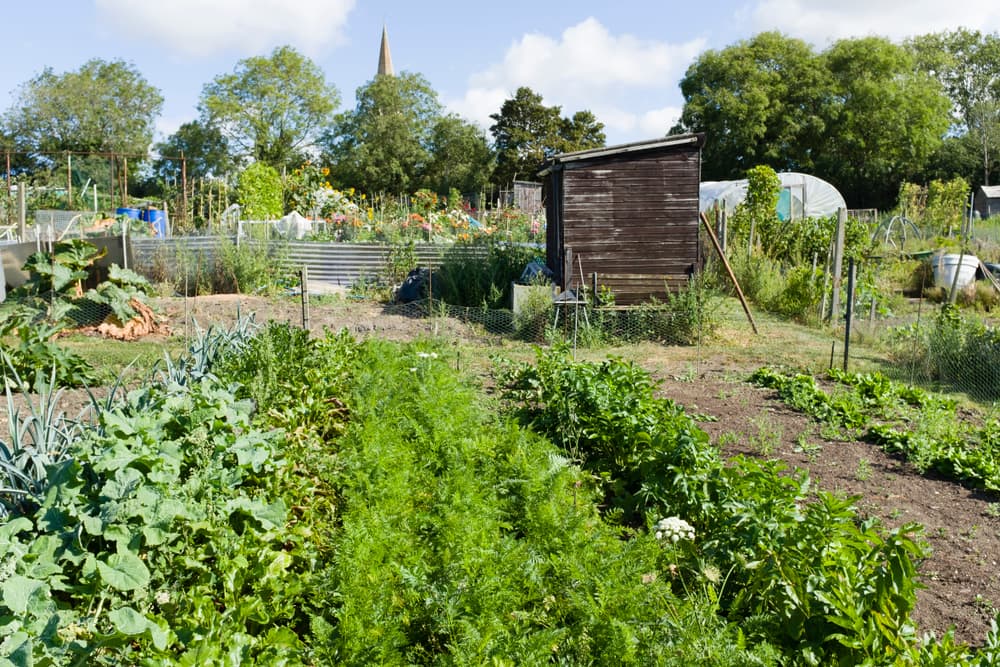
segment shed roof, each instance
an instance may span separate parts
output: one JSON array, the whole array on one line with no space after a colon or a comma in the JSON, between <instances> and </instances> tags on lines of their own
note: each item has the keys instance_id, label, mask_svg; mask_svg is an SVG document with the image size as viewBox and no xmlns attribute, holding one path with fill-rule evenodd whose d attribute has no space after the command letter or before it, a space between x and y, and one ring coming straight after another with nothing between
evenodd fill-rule
<instances>
[{"instance_id":1,"label":"shed roof","mask_svg":"<svg viewBox=\"0 0 1000 667\"><path fill-rule=\"evenodd\" d=\"M539 176L543 176L556 169L562 164L585 160L656 150L662 148L691 144L699 147L704 144L705 134L694 134L672 135L655 139L579 151L563 153L552 156L547 162L543 170L539 172Z\"/></svg>"},{"instance_id":2,"label":"shed roof","mask_svg":"<svg viewBox=\"0 0 1000 667\"><path fill-rule=\"evenodd\" d=\"M980 186L983 193L987 198L1000 198L1000 185L988 186L984 185Z\"/></svg>"}]
</instances>

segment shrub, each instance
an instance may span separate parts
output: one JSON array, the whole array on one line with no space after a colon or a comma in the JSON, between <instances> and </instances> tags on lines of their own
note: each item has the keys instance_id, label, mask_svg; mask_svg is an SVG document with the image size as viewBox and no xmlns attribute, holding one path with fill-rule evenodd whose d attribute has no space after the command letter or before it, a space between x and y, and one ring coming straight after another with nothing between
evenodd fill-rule
<instances>
[{"instance_id":1,"label":"shrub","mask_svg":"<svg viewBox=\"0 0 1000 667\"><path fill-rule=\"evenodd\" d=\"M518 339L535 342L541 342L545 340L548 327L553 318L553 305L551 289L547 286L537 286L530 289L520 307L513 315L513 323L515 335Z\"/></svg>"},{"instance_id":2,"label":"shrub","mask_svg":"<svg viewBox=\"0 0 1000 667\"><path fill-rule=\"evenodd\" d=\"M244 170L238 177L237 192L237 198L242 210L243 217L250 220L268 220L280 217L283 211L283 194L281 178L277 171L269 165L259 162L255 162Z\"/></svg>"},{"instance_id":3,"label":"shrub","mask_svg":"<svg viewBox=\"0 0 1000 667\"><path fill-rule=\"evenodd\" d=\"M768 303L773 303L783 290L785 286L780 263L758 254L749 257L744 253L736 251L730 259L731 268L746 298L760 306L766 308ZM732 289L727 279L721 283Z\"/></svg>"},{"instance_id":4,"label":"shrub","mask_svg":"<svg viewBox=\"0 0 1000 667\"><path fill-rule=\"evenodd\" d=\"M816 321L819 317L818 310L823 294L823 271L815 270L808 266L798 266L790 269L784 277L784 289L774 296L768 305L768 309L785 317L805 323Z\"/></svg>"},{"instance_id":5,"label":"shrub","mask_svg":"<svg viewBox=\"0 0 1000 667\"><path fill-rule=\"evenodd\" d=\"M989 401L1000 399L1000 367L995 363L1000 351L1000 331L984 323L978 317L962 314L955 305L944 304L930 324L914 324L891 330L888 341L895 364L912 376L922 376L941 385L953 387L966 392L975 399Z\"/></svg>"},{"instance_id":6,"label":"shrub","mask_svg":"<svg viewBox=\"0 0 1000 667\"><path fill-rule=\"evenodd\" d=\"M453 305L494 309L509 309L511 297L511 284L520 277L526 265L540 252L533 247L493 242L484 244L457 244L446 252L440 268L433 273L433 291L435 298Z\"/></svg>"},{"instance_id":7,"label":"shrub","mask_svg":"<svg viewBox=\"0 0 1000 667\"><path fill-rule=\"evenodd\" d=\"M734 247L751 243L755 246L767 247L771 240L778 236L777 232L781 225L776 209L779 199L781 188L780 180L772 168L765 165L759 165L748 170L747 175L748 183L746 197L737 207L731 219L730 238Z\"/></svg>"}]
</instances>

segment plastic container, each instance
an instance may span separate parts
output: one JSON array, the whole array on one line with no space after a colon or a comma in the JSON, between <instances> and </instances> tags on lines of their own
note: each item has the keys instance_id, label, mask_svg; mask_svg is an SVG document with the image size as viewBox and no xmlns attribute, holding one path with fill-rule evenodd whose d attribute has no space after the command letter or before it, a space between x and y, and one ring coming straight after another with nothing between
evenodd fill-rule
<instances>
[{"instance_id":1,"label":"plastic container","mask_svg":"<svg viewBox=\"0 0 1000 667\"><path fill-rule=\"evenodd\" d=\"M156 236L162 238L166 238L166 220L165 211L157 209L142 209L141 216L142 220L150 223Z\"/></svg>"},{"instance_id":2,"label":"plastic container","mask_svg":"<svg viewBox=\"0 0 1000 667\"><path fill-rule=\"evenodd\" d=\"M116 208L116 215L124 215L132 219L140 219L141 214L141 210L137 208L126 207Z\"/></svg>"},{"instance_id":3,"label":"plastic container","mask_svg":"<svg viewBox=\"0 0 1000 667\"><path fill-rule=\"evenodd\" d=\"M976 256L968 254L963 255L957 254L939 254L931 257L935 285L949 290L955 280L956 270L958 274L956 287L961 288L973 283L979 264L979 260ZM961 266L958 265L961 260Z\"/></svg>"}]
</instances>

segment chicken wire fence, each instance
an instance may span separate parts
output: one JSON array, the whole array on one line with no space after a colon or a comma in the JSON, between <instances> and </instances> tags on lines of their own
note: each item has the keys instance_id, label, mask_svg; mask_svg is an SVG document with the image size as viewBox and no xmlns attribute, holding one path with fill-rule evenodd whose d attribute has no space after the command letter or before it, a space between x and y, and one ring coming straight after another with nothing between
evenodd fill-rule
<instances>
[{"instance_id":1,"label":"chicken wire fence","mask_svg":"<svg viewBox=\"0 0 1000 667\"><path fill-rule=\"evenodd\" d=\"M183 295L149 300L158 317L169 320L173 335L192 335L198 327L229 326L241 310L245 313L266 304L257 317L306 327L314 333L345 328L358 338L375 337L406 339L422 336L437 336L491 344L510 339L543 346L560 343L582 348L610 347L644 342L699 347L713 345L721 328L728 337L752 336L749 324L738 309L672 309L663 303L627 308L596 308L584 302L552 303L550 299L524 304L519 311L457 306L433 298L406 303L383 303L347 295L302 294L293 287L286 295L270 298L239 296L204 298ZM873 363L893 379L938 391L963 393L975 401L990 404L1000 400L1000 330L980 318L961 315L957 309L929 306L909 321L857 320L853 328L851 358ZM57 328L105 333L101 328L122 324L121 303L81 295L24 297L15 292L0 304L0 331L9 345L17 334L10 322L29 323L37 332L56 332ZM814 369L842 365L843 333L826 338L817 337L812 350L798 350L798 357L812 356ZM712 353L709 349L694 352L697 359ZM785 326L782 322L769 321L765 328ZM851 361L852 370L861 364Z\"/></svg>"},{"instance_id":2,"label":"chicken wire fence","mask_svg":"<svg viewBox=\"0 0 1000 667\"><path fill-rule=\"evenodd\" d=\"M1000 332L995 323L976 315L964 315L954 307L938 305L920 313L906 322L869 325L867 335L876 335L887 357L885 366L889 375L900 381L947 393L961 393L978 402L995 405L1000 399Z\"/></svg>"},{"instance_id":3,"label":"chicken wire fence","mask_svg":"<svg viewBox=\"0 0 1000 667\"><path fill-rule=\"evenodd\" d=\"M136 315L130 304L131 299L127 296L113 300L105 295L81 291L77 294L62 294L54 293L26 296L13 293L0 300L0 333L16 333L7 329L27 324L42 330L47 327L53 334L58 330L76 330L86 332L109 322L120 324Z\"/></svg>"},{"instance_id":4,"label":"chicken wire fence","mask_svg":"<svg viewBox=\"0 0 1000 667\"><path fill-rule=\"evenodd\" d=\"M575 302L536 304L519 311L458 306L428 299L404 304L389 304L384 309L384 315L426 319L430 326L440 330L443 322L462 323L470 333L488 336L500 336L531 343L548 344L563 342L587 347L625 344L645 341L676 345L694 345L710 336L713 323L700 320L697 314L654 305L629 309L602 309Z\"/></svg>"}]
</instances>

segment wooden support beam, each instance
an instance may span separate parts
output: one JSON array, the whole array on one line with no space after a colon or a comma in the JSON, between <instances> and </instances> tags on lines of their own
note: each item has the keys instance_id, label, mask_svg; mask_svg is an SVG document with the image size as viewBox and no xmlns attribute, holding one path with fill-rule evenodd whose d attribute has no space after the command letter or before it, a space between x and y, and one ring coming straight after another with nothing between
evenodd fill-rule
<instances>
[{"instance_id":1,"label":"wooden support beam","mask_svg":"<svg viewBox=\"0 0 1000 667\"><path fill-rule=\"evenodd\" d=\"M759 332L742 290L737 280L714 232L711 225L704 213L700 213L700 218L707 232L718 255L723 263L726 270L735 288L744 311L751 325L754 334L759 335Z\"/></svg>"}]
</instances>

